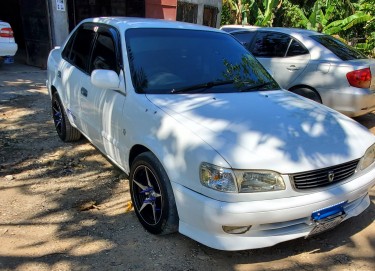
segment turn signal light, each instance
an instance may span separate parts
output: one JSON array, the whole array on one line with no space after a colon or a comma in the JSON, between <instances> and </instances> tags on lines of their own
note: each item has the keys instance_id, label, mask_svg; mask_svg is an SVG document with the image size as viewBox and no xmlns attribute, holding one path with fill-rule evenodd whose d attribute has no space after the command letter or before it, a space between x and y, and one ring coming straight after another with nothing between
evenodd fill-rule
<instances>
[{"instance_id":1,"label":"turn signal light","mask_svg":"<svg viewBox=\"0 0 375 271\"><path fill-rule=\"evenodd\" d=\"M14 37L12 28L8 28L8 27L6 28L1 28L0 31L0 37L7 38L12 38Z\"/></svg>"},{"instance_id":2,"label":"turn signal light","mask_svg":"<svg viewBox=\"0 0 375 271\"><path fill-rule=\"evenodd\" d=\"M366 68L364 69L357 70L347 73L346 76L348 81L351 86L359 88L369 88L371 84L371 72L370 68Z\"/></svg>"}]
</instances>

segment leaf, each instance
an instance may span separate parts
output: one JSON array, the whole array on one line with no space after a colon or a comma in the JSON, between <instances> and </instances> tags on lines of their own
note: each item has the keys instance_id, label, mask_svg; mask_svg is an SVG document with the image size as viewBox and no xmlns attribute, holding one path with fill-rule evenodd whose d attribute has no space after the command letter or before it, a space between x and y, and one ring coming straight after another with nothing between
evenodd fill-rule
<instances>
[{"instance_id":1,"label":"leaf","mask_svg":"<svg viewBox=\"0 0 375 271\"><path fill-rule=\"evenodd\" d=\"M354 26L355 25L362 23L364 23L374 18L372 16L368 14L357 13L350 16L343 20L343 24L346 25L342 28L345 30L346 30Z\"/></svg>"},{"instance_id":2,"label":"leaf","mask_svg":"<svg viewBox=\"0 0 375 271\"><path fill-rule=\"evenodd\" d=\"M366 22L372 19L372 16L367 14L361 13L356 13L342 20L338 20L333 22L329 24L324 28L323 32L330 35L338 33L341 31L349 29L355 25Z\"/></svg>"},{"instance_id":3,"label":"leaf","mask_svg":"<svg viewBox=\"0 0 375 271\"><path fill-rule=\"evenodd\" d=\"M133 206L133 205L132 201L128 201L127 203L126 201L125 212L128 212L132 210Z\"/></svg>"},{"instance_id":4,"label":"leaf","mask_svg":"<svg viewBox=\"0 0 375 271\"><path fill-rule=\"evenodd\" d=\"M319 16L318 14L320 9L321 9L319 1L316 1L312 9L312 12L309 17L309 21L311 25L312 30L313 29L316 29L316 25L318 22L318 16Z\"/></svg>"}]
</instances>

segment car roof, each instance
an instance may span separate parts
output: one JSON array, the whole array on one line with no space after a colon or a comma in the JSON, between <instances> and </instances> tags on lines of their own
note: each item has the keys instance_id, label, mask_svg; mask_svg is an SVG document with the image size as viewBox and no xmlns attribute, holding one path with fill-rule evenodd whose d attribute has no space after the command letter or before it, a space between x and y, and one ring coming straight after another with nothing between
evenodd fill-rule
<instances>
[{"instance_id":1,"label":"car roof","mask_svg":"<svg viewBox=\"0 0 375 271\"><path fill-rule=\"evenodd\" d=\"M302 42L304 46L308 49L310 53L311 59L323 59L334 61L338 60L338 57L320 43L311 38L312 35L326 35L315 31L297 28L275 27L262 27L254 26L230 25L226 25L220 28L230 34L238 33L245 31L274 31L287 34L293 37Z\"/></svg>"},{"instance_id":2,"label":"car roof","mask_svg":"<svg viewBox=\"0 0 375 271\"><path fill-rule=\"evenodd\" d=\"M292 35L295 34L303 35L307 36L316 35L322 35L324 34L311 30L303 29L299 28L295 28L277 27L262 27L246 25L224 25L220 28L225 31L231 33L242 31L244 30L253 31L274 31Z\"/></svg>"},{"instance_id":3,"label":"car roof","mask_svg":"<svg viewBox=\"0 0 375 271\"><path fill-rule=\"evenodd\" d=\"M97 17L95 18L89 18L82 21L81 23L89 22L100 23L111 25L121 30L124 30L132 28L161 28L180 29L203 30L207 31L222 32L221 30L211 27L194 24L184 22L164 20L162 19L140 18L132 17Z\"/></svg>"}]
</instances>

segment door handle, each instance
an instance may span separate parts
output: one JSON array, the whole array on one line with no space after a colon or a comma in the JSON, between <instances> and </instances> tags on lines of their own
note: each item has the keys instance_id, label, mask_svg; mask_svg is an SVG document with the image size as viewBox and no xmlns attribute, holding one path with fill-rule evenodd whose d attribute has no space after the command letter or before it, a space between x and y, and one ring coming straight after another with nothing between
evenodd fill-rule
<instances>
[{"instance_id":1,"label":"door handle","mask_svg":"<svg viewBox=\"0 0 375 271\"><path fill-rule=\"evenodd\" d=\"M292 65L288 67L287 70L292 71L296 71L300 69L301 68L299 68L294 65Z\"/></svg>"},{"instance_id":2,"label":"door handle","mask_svg":"<svg viewBox=\"0 0 375 271\"><path fill-rule=\"evenodd\" d=\"M81 89L82 90L80 90L82 95L86 97L88 96L88 93L87 88L86 90L83 86Z\"/></svg>"}]
</instances>

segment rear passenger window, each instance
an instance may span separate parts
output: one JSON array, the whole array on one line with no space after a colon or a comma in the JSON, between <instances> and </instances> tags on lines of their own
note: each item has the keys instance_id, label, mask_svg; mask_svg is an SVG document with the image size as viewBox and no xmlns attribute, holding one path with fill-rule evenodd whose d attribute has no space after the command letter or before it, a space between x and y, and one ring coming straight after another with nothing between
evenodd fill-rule
<instances>
[{"instance_id":1,"label":"rear passenger window","mask_svg":"<svg viewBox=\"0 0 375 271\"><path fill-rule=\"evenodd\" d=\"M253 40L256 34L257 33L247 31L245 32L240 32L231 34L246 47L246 49L250 50L250 47Z\"/></svg>"},{"instance_id":2,"label":"rear passenger window","mask_svg":"<svg viewBox=\"0 0 375 271\"><path fill-rule=\"evenodd\" d=\"M290 45L286 56L290 57L292 56L296 56L300 55L309 54L309 51L299 42L293 39L292 40Z\"/></svg>"},{"instance_id":3,"label":"rear passenger window","mask_svg":"<svg viewBox=\"0 0 375 271\"><path fill-rule=\"evenodd\" d=\"M290 41L291 37L286 34L268 31L266 32L258 32L256 36L255 40L250 50L254 56L259 57L284 57L288 48Z\"/></svg>"},{"instance_id":4,"label":"rear passenger window","mask_svg":"<svg viewBox=\"0 0 375 271\"><path fill-rule=\"evenodd\" d=\"M94 26L90 24L91 25L84 25L78 29L74 41L71 52L69 55L67 60L78 68L86 72L87 72L89 59L92 43L96 33L94 31Z\"/></svg>"},{"instance_id":5,"label":"rear passenger window","mask_svg":"<svg viewBox=\"0 0 375 271\"><path fill-rule=\"evenodd\" d=\"M112 70L117 71L116 60L116 54L114 41L109 33L100 33L98 36L93 52L92 59L91 57L90 71L97 69L101 69Z\"/></svg>"}]
</instances>

